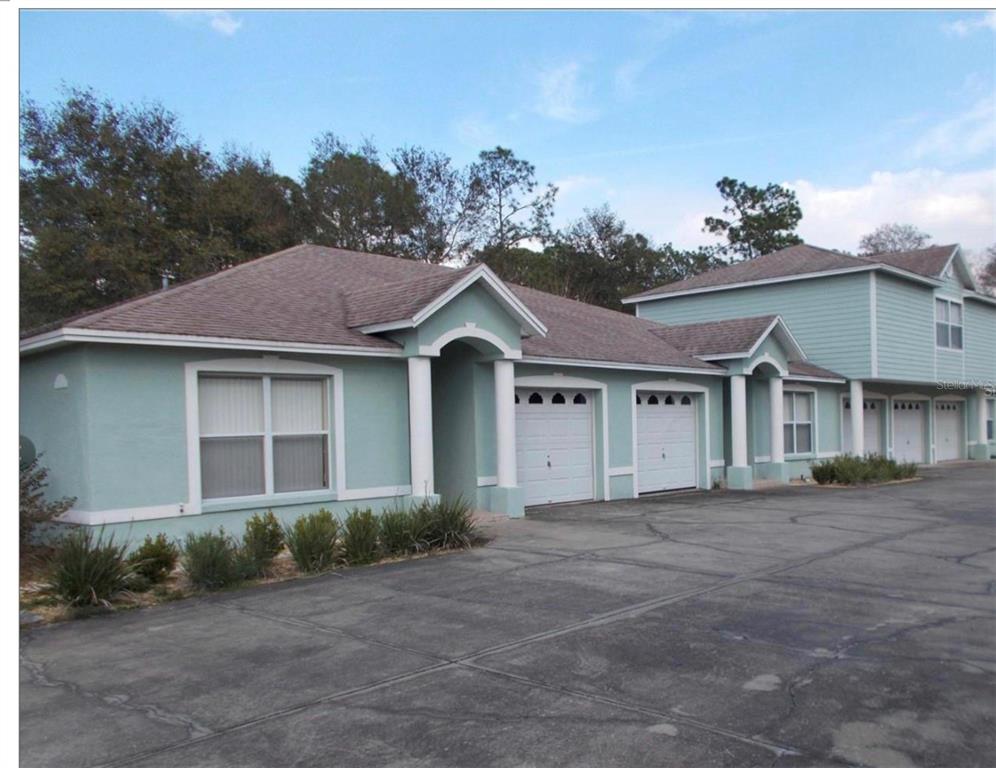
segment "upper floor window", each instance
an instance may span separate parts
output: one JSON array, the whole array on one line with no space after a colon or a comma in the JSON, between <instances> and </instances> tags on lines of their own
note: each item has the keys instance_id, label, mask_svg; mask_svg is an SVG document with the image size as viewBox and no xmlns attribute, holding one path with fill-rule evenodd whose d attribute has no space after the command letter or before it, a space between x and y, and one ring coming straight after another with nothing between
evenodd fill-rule
<instances>
[{"instance_id":1,"label":"upper floor window","mask_svg":"<svg viewBox=\"0 0 996 768\"><path fill-rule=\"evenodd\" d=\"M958 349L963 349L963 335L962 304L944 299L936 299L935 308L936 346L945 348Z\"/></svg>"},{"instance_id":2,"label":"upper floor window","mask_svg":"<svg viewBox=\"0 0 996 768\"><path fill-rule=\"evenodd\" d=\"M198 382L198 409L202 498L228 498L329 488L329 428L327 379L244 375L202 375Z\"/></svg>"},{"instance_id":3,"label":"upper floor window","mask_svg":"<svg viewBox=\"0 0 996 768\"><path fill-rule=\"evenodd\" d=\"M813 452L813 419L812 394L802 392L787 392L783 394L784 440L784 450L786 454L804 454Z\"/></svg>"}]
</instances>

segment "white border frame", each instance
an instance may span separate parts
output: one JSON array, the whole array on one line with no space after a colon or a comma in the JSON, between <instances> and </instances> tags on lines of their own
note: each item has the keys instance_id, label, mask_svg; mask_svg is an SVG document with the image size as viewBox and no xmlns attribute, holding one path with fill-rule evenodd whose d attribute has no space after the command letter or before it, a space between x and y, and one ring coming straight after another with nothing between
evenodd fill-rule
<instances>
[{"instance_id":1,"label":"white border frame","mask_svg":"<svg viewBox=\"0 0 996 768\"><path fill-rule=\"evenodd\" d=\"M187 362L184 367L186 422L188 488L187 509L180 514L201 514L204 503L201 494L200 448L198 404L198 378L201 373L242 373L252 375L305 375L329 377L332 385L332 440L334 456L329 459L329 488L324 490L340 499L346 494L345 453L345 428L342 369L321 364L270 357L256 358L236 358ZM224 504L244 501L248 505L257 500L265 507L267 499L277 498L278 494L264 494L230 499L212 499L210 503Z\"/></svg>"},{"instance_id":2,"label":"white border frame","mask_svg":"<svg viewBox=\"0 0 996 768\"><path fill-rule=\"evenodd\" d=\"M702 427L704 428L704 449L706 469L704 478L699 446L698 429L700 425L700 414L696 403L696 487L708 490L711 486L711 479L709 469L711 465L710 447L709 388L703 385L669 379L645 381L632 384L630 390L631 428L631 446L633 489L633 498L639 498L638 442L638 426L636 404L636 396L639 391L652 392L682 392L700 395L703 405Z\"/></svg>"},{"instance_id":3,"label":"white border frame","mask_svg":"<svg viewBox=\"0 0 996 768\"><path fill-rule=\"evenodd\" d=\"M819 458L819 391L817 387L801 384L783 382L783 394L789 392L811 394L813 399L812 404L813 411L812 432L812 451L807 453L784 453L784 459L786 463L790 461L811 461Z\"/></svg>"},{"instance_id":4,"label":"white border frame","mask_svg":"<svg viewBox=\"0 0 996 768\"><path fill-rule=\"evenodd\" d=\"M490 331L476 327L476 325L467 323L463 326L453 328L444 332L431 343L419 346L419 356L439 357L441 353L441 349L453 341L468 338L480 339L493 345L500 351L504 359L519 360L523 357L521 351L513 348L497 335Z\"/></svg>"},{"instance_id":5,"label":"white border frame","mask_svg":"<svg viewBox=\"0 0 996 768\"><path fill-rule=\"evenodd\" d=\"M611 501L609 465L609 433L607 383L583 378L561 375L531 375L514 378L514 388L574 389L598 391L601 405L602 448L603 458L601 470L603 482L603 493L604 501ZM592 499L595 500L595 474L598 470L595 449L596 442L593 435L592 445L593 477L593 492ZM594 431L594 412L593 410L592 428Z\"/></svg>"}]
</instances>

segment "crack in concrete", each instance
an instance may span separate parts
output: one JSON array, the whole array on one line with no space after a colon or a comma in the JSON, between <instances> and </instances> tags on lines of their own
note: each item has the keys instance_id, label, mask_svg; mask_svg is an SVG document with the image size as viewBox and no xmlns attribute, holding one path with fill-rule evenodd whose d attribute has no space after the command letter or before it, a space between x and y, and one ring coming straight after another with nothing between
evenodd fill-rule
<instances>
[{"instance_id":1,"label":"crack in concrete","mask_svg":"<svg viewBox=\"0 0 996 768\"><path fill-rule=\"evenodd\" d=\"M128 695L101 693L87 690L80 685L69 681L57 679L48 674L44 664L30 660L26 655L28 638L21 643L20 664L29 673L32 683L40 687L59 688L81 698L98 701L112 708L137 713L151 720L171 726L185 729L188 734L188 740L213 734L212 729L198 723L194 719L182 714L171 712L152 704L130 703Z\"/></svg>"}]
</instances>

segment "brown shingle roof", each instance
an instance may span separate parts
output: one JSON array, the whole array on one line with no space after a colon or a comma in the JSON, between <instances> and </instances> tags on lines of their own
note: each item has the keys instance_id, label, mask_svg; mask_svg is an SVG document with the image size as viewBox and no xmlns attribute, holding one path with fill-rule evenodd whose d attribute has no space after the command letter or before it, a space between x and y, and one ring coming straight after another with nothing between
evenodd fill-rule
<instances>
[{"instance_id":1,"label":"brown shingle roof","mask_svg":"<svg viewBox=\"0 0 996 768\"><path fill-rule=\"evenodd\" d=\"M392 322L412 317L419 311L469 273L475 267L467 267L460 269L449 269L414 279L381 285L350 293L346 298L348 325L353 328L376 324Z\"/></svg>"},{"instance_id":2,"label":"brown shingle roof","mask_svg":"<svg viewBox=\"0 0 996 768\"><path fill-rule=\"evenodd\" d=\"M815 377L818 378L828 378L846 380L844 376L828 369L813 364L806 361L791 361L789 364L789 371L790 375Z\"/></svg>"},{"instance_id":3,"label":"brown shingle roof","mask_svg":"<svg viewBox=\"0 0 996 768\"><path fill-rule=\"evenodd\" d=\"M803 244L793 246L745 261L717 268L686 279L657 287L627 298L638 298L689 290L715 287L852 267L868 266L868 262L852 256Z\"/></svg>"},{"instance_id":4,"label":"brown shingle roof","mask_svg":"<svg viewBox=\"0 0 996 768\"><path fill-rule=\"evenodd\" d=\"M692 355L701 356L748 353L776 318L776 314L754 317L702 322L693 324L660 326L651 332L678 348Z\"/></svg>"},{"instance_id":5,"label":"brown shingle roof","mask_svg":"<svg viewBox=\"0 0 996 768\"><path fill-rule=\"evenodd\" d=\"M953 245L942 245L909 251L877 254L864 257L869 260L890 265L905 270L933 278L939 278L957 246Z\"/></svg>"},{"instance_id":6,"label":"brown shingle roof","mask_svg":"<svg viewBox=\"0 0 996 768\"><path fill-rule=\"evenodd\" d=\"M470 268L459 270L397 258L311 245L301 245L192 281L65 321L55 327L146 333L169 334L395 349L400 345L386 338L362 333L353 326L386 322L412 315L460 279ZM526 355L719 370L716 366L696 359L651 333L659 324L521 286L508 286L548 328L548 336L523 339L523 350Z\"/></svg>"},{"instance_id":7,"label":"brown shingle roof","mask_svg":"<svg viewBox=\"0 0 996 768\"><path fill-rule=\"evenodd\" d=\"M658 324L616 311L557 296L519 285L510 285L511 289L537 316L547 326L547 337L532 336L522 341L523 354L531 356L589 360L695 368L705 370L720 370L717 366L698 360L657 336L655 332L662 327Z\"/></svg>"},{"instance_id":8,"label":"brown shingle roof","mask_svg":"<svg viewBox=\"0 0 996 768\"><path fill-rule=\"evenodd\" d=\"M637 299L699 289L706 289L770 279L796 276L819 272L883 264L932 278L939 278L957 245L934 246L911 251L863 256L854 256L808 245L802 243L749 260L719 267L684 280L670 283L627 297L627 299Z\"/></svg>"}]
</instances>

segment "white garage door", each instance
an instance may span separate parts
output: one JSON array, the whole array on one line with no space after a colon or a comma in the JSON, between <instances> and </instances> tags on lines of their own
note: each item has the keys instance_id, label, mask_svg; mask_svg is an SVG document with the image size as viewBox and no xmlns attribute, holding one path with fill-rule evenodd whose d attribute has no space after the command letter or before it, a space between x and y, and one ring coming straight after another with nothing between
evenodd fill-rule
<instances>
[{"instance_id":1,"label":"white garage door","mask_svg":"<svg viewBox=\"0 0 996 768\"><path fill-rule=\"evenodd\" d=\"M923 463L925 459L924 448L924 433L925 417L927 405L926 401L893 400L893 456L898 461Z\"/></svg>"},{"instance_id":2,"label":"white garage door","mask_svg":"<svg viewBox=\"0 0 996 768\"><path fill-rule=\"evenodd\" d=\"M947 402L943 401L934 403L935 455L937 461L955 460L963 458L964 433L963 435L964 422L962 404L958 402Z\"/></svg>"},{"instance_id":3,"label":"white garage door","mask_svg":"<svg viewBox=\"0 0 996 768\"><path fill-rule=\"evenodd\" d=\"M516 411L517 467L519 482L524 489L526 506L532 505L592 499L594 495L593 452L593 397L590 391L542 389L516 389Z\"/></svg>"},{"instance_id":4,"label":"white garage door","mask_svg":"<svg viewBox=\"0 0 996 768\"><path fill-rule=\"evenodd\" d=\"M876 399L865 399L864 404L864 449L866 454L875 454L884 455L885 451L882 444L881 431L882 414L885 407L885 401ZM845 453L853 453L853 447L850 417L850 398L844 398L844 410L842 419L843 433L843 444Z\"/></svg>"},{"instance_id":5,"label":"white garage door","mask_svg":"<svg viewBox=\"0 0 996 768\"><path fill-rule=\"evenodd\" d=\"M696 408L692 396L680 393L639 392L636 399L638 492L643 493L693 487L697 486Z\"/></svg>"}]
</instances>

